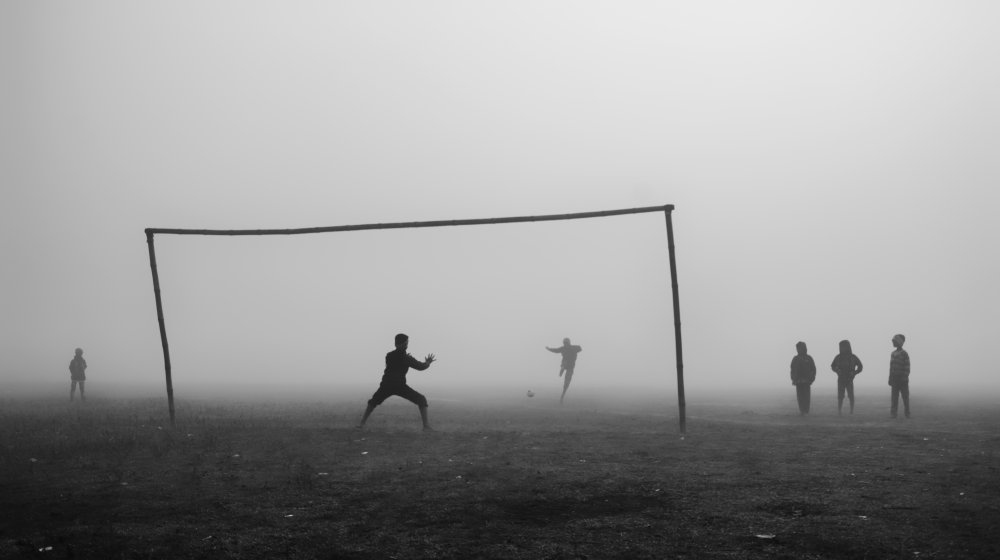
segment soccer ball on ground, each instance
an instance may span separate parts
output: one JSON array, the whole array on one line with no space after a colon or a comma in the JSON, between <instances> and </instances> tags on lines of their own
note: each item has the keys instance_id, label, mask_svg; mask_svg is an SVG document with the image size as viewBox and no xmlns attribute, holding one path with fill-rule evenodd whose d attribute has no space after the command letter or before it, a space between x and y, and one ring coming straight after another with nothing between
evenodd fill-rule
<instances>
[{"instance_id":1,"label":"soccer ball on ground","mask_svg":"<svg viewBox=\"0 0 1000 560\"><path fill-rule=\"evenodd\" d=\"M530 398L534 396L535 394L532 390L528 390L526 394L526 396Z\"/></svg>"}]
</instances>

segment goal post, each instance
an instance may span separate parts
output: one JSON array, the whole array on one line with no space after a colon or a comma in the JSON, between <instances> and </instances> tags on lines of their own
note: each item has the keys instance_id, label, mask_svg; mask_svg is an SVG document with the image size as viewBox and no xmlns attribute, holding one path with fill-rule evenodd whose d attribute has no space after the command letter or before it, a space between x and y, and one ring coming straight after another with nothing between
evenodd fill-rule
<instances>
[{"instance_id":1,"label":"goal post","mask_svg":"<svg viewBox=\"0 0 1000 560\"><path fill-rule=\"evenodd\" d=\"M291 235L353 231L483 225L582 219L645 213L663 212L665 217L673 309L676 362L676 371L680 434L686 433L686 422L679 298L672 217L673 205L657 206L575 213L545 215L490 218L366 224L284 229L223 230L211 229L145 228L159 330L163 354L166 386L171 426L175 426L175 414L170 356L164 317L159 278L156 260L154 238L156 234L218 236L246 236Z\"/></svg>"}]
</instances>

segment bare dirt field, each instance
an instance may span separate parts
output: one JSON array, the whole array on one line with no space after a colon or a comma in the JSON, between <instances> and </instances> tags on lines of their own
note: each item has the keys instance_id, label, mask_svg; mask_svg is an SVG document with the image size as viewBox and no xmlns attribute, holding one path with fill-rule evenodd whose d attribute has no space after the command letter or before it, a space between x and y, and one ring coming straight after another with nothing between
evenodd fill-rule
<instances>
[{"instance_id":1,"label":"bare dirt field","mask_svg":"<svg viewBox=\"0 0 1000 560\"><path fill-rule=\"evenodd\" d=\"M191 558L705 558L734 559L905 558L1000 558L1000 410L992 404L951 401L921 402L911 420L889 420L884 401L860 401L857 415L839 417L826 400L808 418L798 416L792 396L764 403L688 402L687 434L679 435L676 407L637 402L573 401L562 407L550 399L512 399L508 402L431 402L435 432L420 432L416 408L396 398L378 409L365 430L354 429L363 402L179 401L176 427L170 428L163 399L96 399L83 404L51 399L0 400L0 558Z\"/></svg>"}]
</instances>

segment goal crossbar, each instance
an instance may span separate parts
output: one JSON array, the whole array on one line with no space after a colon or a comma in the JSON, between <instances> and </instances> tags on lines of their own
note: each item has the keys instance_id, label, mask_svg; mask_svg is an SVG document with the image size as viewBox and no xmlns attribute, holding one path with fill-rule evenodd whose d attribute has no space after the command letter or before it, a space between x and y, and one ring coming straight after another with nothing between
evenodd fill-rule
<instances>
[{"instance_id":1,"label":"goal crossbar","mask_svg":"<svg viewBox=\"0 0 1000 560\"><path fill-rule=\"evenodd\" d=\"M175 228L145 228L147 240L155 301L164 360L164 366L170 419L171 425L175 426L175 415L170 357L164 318L159 279L155 255L154 234L224 236L293 235L352 231L498 224L568 220L605 217L644 213L664 212L666 223L675 335L676 368L680 433L686 433L686 423L679 301L672 217L673 205L656 206L588 212L510 217L365 224L283 229L247 229L231 230Z\"/></svg>"}]
</instances>

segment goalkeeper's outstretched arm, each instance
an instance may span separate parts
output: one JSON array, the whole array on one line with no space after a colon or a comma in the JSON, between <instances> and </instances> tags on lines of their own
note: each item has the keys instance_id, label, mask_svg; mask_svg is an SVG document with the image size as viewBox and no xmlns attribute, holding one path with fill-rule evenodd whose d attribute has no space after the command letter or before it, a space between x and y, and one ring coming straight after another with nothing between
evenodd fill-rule
<instances>
[{"instance_id":1,"label":"goalkeeper's outstretched arm","mask_svg":"<svg viewBox=\"0 0 1000 560\"><path fill-rule=\"evenodd\" d=\"M432 353L426 356L424 361L420 361L413 357L407 354L408 360L408 365L414 369L421 371L426 370L432 363L436 361L436 356Z\"/></svg>"}]
</instances>

